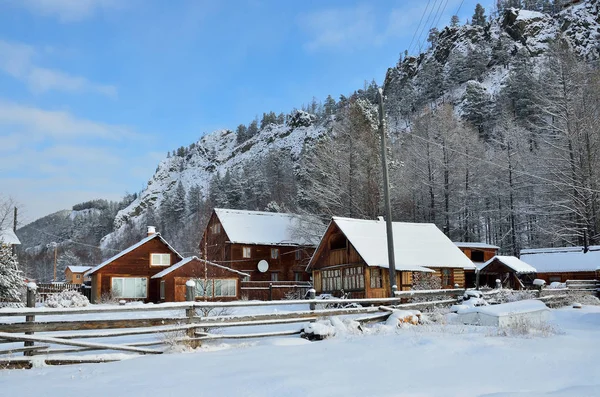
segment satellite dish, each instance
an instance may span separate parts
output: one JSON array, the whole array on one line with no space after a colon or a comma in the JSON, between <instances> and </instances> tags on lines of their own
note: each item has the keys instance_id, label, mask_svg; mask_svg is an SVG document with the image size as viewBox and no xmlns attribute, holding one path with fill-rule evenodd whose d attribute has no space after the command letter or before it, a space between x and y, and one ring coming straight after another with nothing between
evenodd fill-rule
<instances>
[{"instance_id":1,"label":"satellite dish","mask_svg":"<svg viewBox=\"0 0 600 397\"><path fill-rule=\"evenodd\" d=\"M269 267L269 265L267 261L266 260L262 260L258 262L258 270L262 273L264 273L268 271Z\"/></svg>"}]
</instances>

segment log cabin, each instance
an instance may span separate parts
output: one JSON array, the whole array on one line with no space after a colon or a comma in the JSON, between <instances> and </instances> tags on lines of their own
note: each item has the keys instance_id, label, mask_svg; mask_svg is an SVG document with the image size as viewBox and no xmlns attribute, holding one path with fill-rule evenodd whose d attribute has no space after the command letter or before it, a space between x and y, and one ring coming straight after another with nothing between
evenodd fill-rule
<instances>
[{"instance_id":1,"label":"log cabin","mask_svg":"<svg viewBox=\"0 0 600 397\"><path fill-rule=\"evenodd\" d=\"M477 286L486 285L493 288L496 288L496 280L500 280L502 288L515 289L519 290L531 286L536 274L536 268L514 256L496 256L491 259L478 268L479 281Z\"/></svg>"},{"instance_id":2,"label":"log cabin","mask_svg":"<svg viewBox=\"0 0 600 397\"><path fill-rule=\"evenodd\" d=\"M471 288L475 287L476 281L476 269L497 255L500 247L486 243L474 242L453 242L473 263L473 266L464 269L465 275L465 288Z\"/></svg>"},{"instance_id":3,"label":"log cabin","mask_svg":"<svg viewBox=\"0 0 600 397\"><path fill-rule=\"evenodd\" d=\"M206 301L230 301L240 299L241 293L241 282L243 278L249 277L248 274L204 260L195 256L186 258L154 275L151 279L159 284L159 302L180 302L186 300L186 282L191 279L195 281L196 285L196 292L195 299Z\"/></svg>"},{"instance_id":4,"label":"log cabin","mask_svg":"<svg viewBox=\"0 0 600 397\"><path fill-rule=\"evenodd\" d=\"M589 280L600 279L600 246L590 246L586 249L581 246L575 246L573 247L559 247L532 249L524 249L520 251L521 259L532 265L537 271L537 278L543 279L549 284L553 282L557 282L564 283L568 280Z\"/></svg>"},{"instance_id":5,"label":"log cabin","mask_svg":"<svg viewBox=\"0 0 600 397\"><path fill-rule=\"evenodd\" d=\"M282 284L291 286L302 285L308 289L311 274L305 269L324 229L322 223L314 218L292 214L215 208L204 231L200 244L201 258L247 274L243 282L243 298L264 300L283 298L286 291L278 288L276 294L269 296L269 284Z\"/></svg>"},{"instance_id":6,"label":"log cabin","mask_svg":"<svg viewBox=\"0 0 600 397\"><path fill-rule=\"evenodd\" d=\"M91 277L92 290L91 295L91 303L99 303L105 299L137 300L147 302L158 302L159 298L158 282L150 282L151 277L156 274L180 261L183 257L150 225L147 237L86 272L85 277Z\"/></svg>"},{"instance_id":7,"label":"log cabin","mask_svg":"<svg viewBox=\"0 0 600 397\"><path fill-rule=\"evenodd\" d=\"M338 296L345 294L352 298L382 298L391 296L386 230L385 220L367 220L333 217L307 268L313 275L314 287L318 294L326 293ZM472 266L472 262L433 224L393 222L394 246L396 281L399 290L411 290L414 272L432 273L441 278L443 288L464 287L464 268Z\"/></svg>"},{"instance_id":8,"label":"log cabin","mask_svg":"<svg viewBox=\"0 0 600 397\"><path fill-rule=\"evenodd\" d=\"M89 266L68 266L65 270L65 279L67 283L76 284L82 284L86 281L90 281L89 277L83 275L93 267Z\"/></svg>"}]
</instances>

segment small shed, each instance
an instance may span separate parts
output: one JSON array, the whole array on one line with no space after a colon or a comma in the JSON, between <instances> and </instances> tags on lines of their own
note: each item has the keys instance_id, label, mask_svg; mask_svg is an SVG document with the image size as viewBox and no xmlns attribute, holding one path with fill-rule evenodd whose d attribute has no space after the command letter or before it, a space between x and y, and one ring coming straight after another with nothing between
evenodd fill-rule
<instances>
[{"instance_id":1,"label":"small shed","mask_svg":"<svg viewBox=\"0 0 600 397\"><path fill-rule=\"evenodd\" d=\"M472 262L472 265L465 267L464 271L465 275L465 287L472 288L476 285L476 269L481 266L498 254L500 247L490 244L479 242L453 242Z\"/></svg>"},{"instance_id":2,"label":"small shed","mask_svg":"<svg viewBox=\"0 0 600 397\"><path fill-rule=\"evenodd\" d=\"M86 272L92 268L91 266L68 266L65 270L65 279L67 283L76 284L82 284L86 281L90 281L90 277L84 277L85 272Z\"/></svg>"},{"instance_id":3,"label":"small shed","mask_svg":"<svg viewBox=\"0 0 600 397\"><path fill-rule=\"evenodd\" d=\"M543 279L549 284L553 282L558 282L563 283L569 280L591 280L600 278L600 246L591 246L587 247L577 246L572 247L559 247L528 249L521 250L521 258L537 269L537 278Z\"/></svg>"},{"instance_id":4,"label":"small shed","mask_svg":"<svg viewBox=\"0 0 600 397\"><path fill-rule=\"evenodd\" d=\"M178 302L185 301L186 282L191 279L195 281L196 287L196 300L225 301L238 300L241 295L241 282L248 274L193 256L185 258L173 265L152 276L151 282L158 285L159 297L159 302Z\"/></svg>"},{"instance_id":5,"label":"small shed","mask_svg":"<svg viewBox=\"0 0 600 397\"><path fill-rule=\"evenodd\" d=\"M496 305L460 308L457 312L458 321L464 324L471 325L505 327L521 323L534 324L543 324L549 317L549 310L545 304L538 300L526 300Z\"/></svg>"},{"instance_id":6,"label":"small shed","mask_svg":"<svg viewBox=\"0 0 600 397\"><path fill-rule=\"evenodd\" d=\"M536 269L518 258L513 256L495 256L478 268L478 285L487 285L491 287L496 287L496 280L500 280L503 288L516 289L524 289L526 285L531 285L535 277Z\"/></svg>"}]
</instances>

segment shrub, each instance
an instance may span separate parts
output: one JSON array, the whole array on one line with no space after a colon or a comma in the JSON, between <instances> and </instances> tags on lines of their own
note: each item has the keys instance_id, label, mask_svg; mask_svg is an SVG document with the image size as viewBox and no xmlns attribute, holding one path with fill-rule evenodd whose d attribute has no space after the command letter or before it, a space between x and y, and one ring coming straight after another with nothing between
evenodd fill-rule
<instances>
[{"instance_id":1,"label":"shrub","mask_svg":"<svg viewBox=\"0 0 600 397\"><path fill-rule=\"evenodd\" d=\"M49 296L45 303L45 307L58 308L64 308L83 307L88 306L89 302L87 298L83 295L77 291L71 290L66 290L57 294L53 294Z\"/></svg>"}]
</instances>

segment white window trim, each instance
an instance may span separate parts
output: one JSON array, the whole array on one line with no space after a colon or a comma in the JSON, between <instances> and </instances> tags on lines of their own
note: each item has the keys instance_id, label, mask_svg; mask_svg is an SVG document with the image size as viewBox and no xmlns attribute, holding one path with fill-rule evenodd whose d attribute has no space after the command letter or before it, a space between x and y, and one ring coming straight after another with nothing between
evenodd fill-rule
<instances>
[{"instance_id":1,"label":"white window trim","mask_svg":"<svg viewBox=\"0 0 600 397\"><path fill-rule=\"evenodd\" d=\"M233 298L237 297L238 288L238 280L229 278L230 279L211 279L206 280L211 290L206 294L198 294L198 287L204 285L204 279L196 279L196 297L205 298L203 297L212 298L228 298L233 297ZM221 294L219 295L216 294L216 289L215 285L217 281L230 283L233 282L233 291L234 291L233 295L228 294L226 295Z\"/></svg>"},{"instance_id":2,"label":"white window trim","mask_svg":"<svg viewBox=\"0 0 600 397\"><path fill-rule=\"evenodd\" d=\"M171 254L169 253L151 253L150 258L150 266L170 266ZM155 262L154 258L157 257L161 258L160 263L155 263ZM165 257L168 257L168 263L164 264L162 262Z\"/></svg>"},{"instance_id":3,"label":"white window trim","mask_svg":"<svg viewBox=\"0 0 600 397\"><path fill-rule=\"evenodd\" d=\"M279 249L277 248L271 248L271 259L278 259L279 257Z\"/></svg>"},{"instance_id":4,"label":"white window trim","mask_svg":"<svg viewBox=\"0 0 600 397\"><path fill-rule=\"evenodd\" d=\"M243 246L242 249L242 257L245 258L251 258L252 252L252 251L251 247L247 246Z\"/></svg>"},{"instance_id":5,"label":"white window trim","mask_svg":"<svg viewBox=\"0 0 600 397\"><path fill-rule=\"evenodd\" d=\"M113 286L114 280L121 279L125 280L128 279L142 279L146 280L146 288L144 294L144 296L132 296L134 297L126 296L115 296L115 298L134 299L146 299L148 296L148 278L146 277L112 277L111 280L111 291L113 291Z\"/></svg>"}]
</instances>

